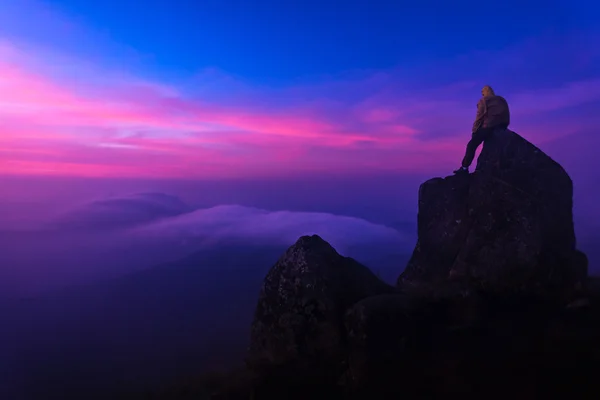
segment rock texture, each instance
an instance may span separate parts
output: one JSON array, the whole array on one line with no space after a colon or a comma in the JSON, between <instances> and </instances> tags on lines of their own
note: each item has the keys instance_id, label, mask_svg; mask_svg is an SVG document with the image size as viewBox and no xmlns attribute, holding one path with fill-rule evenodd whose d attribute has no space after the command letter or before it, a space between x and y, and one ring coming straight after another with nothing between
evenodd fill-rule
<instances>
[{"instance_id":1,"label":"rock texture","mask_svg":"<svg viewBox=\"0 0 600 400\"><path fill-rule=\"evenodd\" d=\"M408 265L397 281L400 286L421 285L437 286L446 282L451 278L460 278L491 290L528 291L567 291L582 281L587 274L581 254L577 252L572 213L573 184L565 170L540 150L511 130L497 130L492 138L485 143L474 173L433 179L422 184L419 191L418 242Z\"/></svg>"},{"instance_id":2,"label":"rock texture","mask_svg":"<svg viewBox=\"0 0 600 400\"><path fill-rule=\"evenodd\" d=\"M342 257L326 242L318 236L303 236L292 246L285 253L271 269L265 279L261 290L251 331L251 342L247 362L254 369L280 369L288 366L297 370L312 371L318 374L334 371L343 364L345 351L344 345L343 318L344 312L356 302L367 297L396 290L379 280L369 269L350 258Z\"/></svg>"},{"instance_id":3,"label":"rock texture","mask_svg":"<svg viewBox=\"0 0 600 400\"><path fill-rule=\"evenodd\" d=\"M419 188L418 241L413 254L395 289L381 282L365 267L340 255L319 236L302 237L282 257L265 277L253 322L247 364L256 377L251 390L254 399L299 399L320 397L352 399L391 398L418 399L459 395L463 398L526 399L552 396L575 397L582 393L598 397L600 385L596 378L600 370L600 284L587 277L587 256L577 250L572 217L573 183L561 166L513 131L498 131L484 146L474 174L431 179Z\"/></svg>"},{"instance_id":4,"label":"rock texture","mask_svg":"<svg viewBox=\"0 0 600 400\"><path fill-rule=\"evenodd\" d=\"M487 291L481 287L466 292L444 284L435 292L398 291L380 282L365 267L340 255L318 236L303 237L291 247L270 271L262 288L253 325L248 363L252 378L246 386L229 395L215 398L300 399L323 397L334 399L406 399L439 398L458 395L462 398L521 399L555 396L599 395L600 350L596 342L600 336L600 287L594 279L575 301L566 302L560 297L541 296L534 292L507 292Z\"/></svg>"}]
</instances>

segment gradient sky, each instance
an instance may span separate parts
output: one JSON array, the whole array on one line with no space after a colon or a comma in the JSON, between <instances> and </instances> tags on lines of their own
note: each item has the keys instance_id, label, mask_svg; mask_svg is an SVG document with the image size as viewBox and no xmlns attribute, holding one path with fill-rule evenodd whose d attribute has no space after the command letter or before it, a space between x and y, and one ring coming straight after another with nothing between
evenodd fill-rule
<instances>
[{"instance_id":1,"label":"gradient sky","mask_svg":"<svg viewBox=\"0 0 600 400\"><path fill-rule=\"evenodd\" d=\"M510 103L512 128L566 167L574 182L574 215L579 248L590 256L590 271L599 274L600 190L600 2L588 0L515 1L379 0L0 0L0 304L5 296L29 296L76 283L89 282L145 268L221 242L258 246L291 245L299 235L318 233L346 255L355 256L391 283L402 270L415 243L418 187L426 179L450 174L462 159L482 86L489 84ZM48 353L62 363L69 352L45 339L55 337L77 345L77 361L86 359L84 371L99 371L73 336L40 333L28 324L22 342L30 355L41 347L30 346L27 338L38 335L49 350L39 352L42 383L27 385L43 391L48 380ZM175 195L195 210L138 226L140 220L156 211L154 196ZM57 215L76 216L61 221L87 222L88 230L40 230ZM131 222L118 230L102 231L102 222ZM139 192L152 192L151 201L140 201ZM93 334L93 349L106 349ZM42 319L54 325L52 314L44 312ZM246 276L223 269L247 284ZM122 381L125 370L111 366ZM12 347L4 352L24 360ZM169 317L182 315L180 306Z\"/></svg>"},{"instance_id":2,"label":"gradient sky","mask_svg":"<svg viewBox=\"0 0 600 400\"><path fill-rule=\"evenodd\" d=\"M387 172L441 174L458 163L471 125L481 85L490 84L511 103L514 129L564 163L581 161L581 154L551 144L561 140L584 149L600 122L600 30L592 23L598 19L600 6L590 1L548 1L541 7L508 0L500 3L429 1L415 2L365 1L348 2L207 0L197 1L147 0L142 7L138 1L30 0L0 0L0 173L4 175L32 175L135 178L233 178L282 177L323 172L366 175Z\"/></svg>"}]
</instances>

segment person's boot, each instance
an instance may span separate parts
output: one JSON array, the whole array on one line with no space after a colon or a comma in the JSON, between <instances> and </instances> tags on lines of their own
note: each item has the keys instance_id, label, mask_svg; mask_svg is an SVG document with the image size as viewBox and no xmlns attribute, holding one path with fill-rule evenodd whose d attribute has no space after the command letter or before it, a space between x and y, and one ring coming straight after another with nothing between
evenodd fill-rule
<instances>
[{"instance_id":1,"label":"person's boot","mask_svg":"<svg viewBox=\"0 0 600 400\"><path fill-rule=\"evenodd\" d=\"M469 174L468 167L462 167L461 165L461 167L454 171L453 170L454 174Z\"/></svg>"}]
</instances>

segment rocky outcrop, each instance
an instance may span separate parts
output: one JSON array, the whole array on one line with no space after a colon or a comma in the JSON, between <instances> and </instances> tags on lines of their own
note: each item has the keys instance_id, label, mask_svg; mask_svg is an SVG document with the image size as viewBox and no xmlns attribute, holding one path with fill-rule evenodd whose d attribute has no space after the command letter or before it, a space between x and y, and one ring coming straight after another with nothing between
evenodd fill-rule
<instances>
[{"instance_id":1,"label":"rocky outcrop","mask_svg":"<svg viewBox=\"0 0 600 400\"><path fill-rule=\"evenodd\" d=\"M279 369L289 367L306 373L311 371L322 375L340 368L345 358L345 334L343 330L343 316L346 310L361 299L379 294L394 292L394 288L380 281L369 269L350 258L341 256L326 242L317 235L301 237L294 245L290 247L271 269L265 279L260 294L251 331L251 342L247 362L253 369Z\"/></svg>"},{"instance_id":2,"label":"rocky outcrop","mask_svg":"<svg viewBox=\"0 0 600 400\"><path fill-rule=\"evenodd\" d=\"M300 238L271 269L262 288L253 325L247 363L253 377L248 389L256 399L303 399L319 396L344 399L399 398L416 399L460 395L464 398L530 398L549 394L570 395L587 391L600 394L596 376L600 362L597 340L600 335L600 285L591 284L576 301L565 302L562 298L543 296L530 292L507 292L487 291L482 288L465 292L462 286L443 285L435 292L400 291L382 283L363 266L338 254L331 246L317 236ZM555 380L555 375L569 365L569 370ZM248 392L243 392L239 396L221 398L247 398Z\"/></svg>"},{"instance_id":3,"label":"rocky outcrop","mask_svg":"<svg viewBox=\"0 0 600 400\"><path fill-rule=\"evenodd\" d=\"M490 290L507 291L568 291L583 281L587 273L586 262L576 248L572 211L573 186L570 177L561 166L533 145L512 131L497 130L492 138L484 145L474 173L433 179L422 184L419 190L418 241L408 265L397 281L400 286L438 286L454 279L460 279Z\"/></svg>"},{"instance_id":4,"label":"rocky outcrop","mask_svg":"<svg viewBox=\"0 0 600 400\"><path fill-rule=\"evenodd\" d=\"M252 328L248 365L258 377L253 387L255 399L328 397L333 398L438 398L456 394L464 398L536 398L550 395L573 396L584 392L600 394L596 377L600 363L597 339L600 335L600 285L587 277L587 256L577 250L572 217L572 181L561 166L513 131L498 131L484 146L474 174L431 179L419 188L418 241L412 256L395 289L381 282L365 267L340 255L318 236L300 238L268 273L261 291Z\"/></svg>"}]
</instances>

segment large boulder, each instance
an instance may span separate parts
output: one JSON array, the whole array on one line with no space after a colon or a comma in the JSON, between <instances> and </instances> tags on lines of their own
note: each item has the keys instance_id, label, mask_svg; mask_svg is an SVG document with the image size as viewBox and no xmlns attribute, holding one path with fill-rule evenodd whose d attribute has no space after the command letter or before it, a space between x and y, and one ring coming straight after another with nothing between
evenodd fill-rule
<instances>
[{"instance_id":1,"label":"large boulder","mask_svg":"<svg viewBox=\"0 0 600 400\"><path fill-rule=\"evenodd\" d=\"M576 250L572 210L573 184L565 169L528 141L510 130L497 130L484 146L474 173L433 179L422 184L419 190L418 241L410 261L398 280L399 285L406 288L415 286L436 287L454 279L476 284L480 288L495 290L549 292L568 291L584 280L587 273L587 261L584 255Z\"/></svg>"},{"instance_id":2,"label":"large boulder","mask_svg":"<svg viewBox=\"0 0 600 400\"><path fill-rule=\"evenodd\" d=\"M265 279L260 292L254 319L251 328L251 341L246 363L254 370L270 370L272 375L292 368L305 374L312 372L316 375L326 375L337 376L345 358L343 320L344 312L358 301L370 296L392 292L396 289L382 282L367 268L351 258L343 257L330 245L318 236L302 236L294 245L290 247L271 269Z\"/></svg>"}]
</instances>

